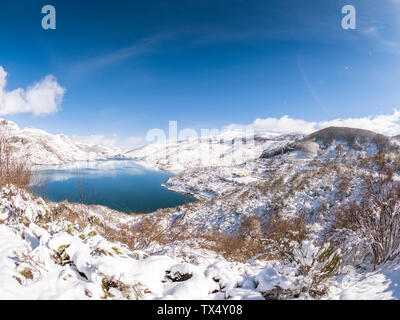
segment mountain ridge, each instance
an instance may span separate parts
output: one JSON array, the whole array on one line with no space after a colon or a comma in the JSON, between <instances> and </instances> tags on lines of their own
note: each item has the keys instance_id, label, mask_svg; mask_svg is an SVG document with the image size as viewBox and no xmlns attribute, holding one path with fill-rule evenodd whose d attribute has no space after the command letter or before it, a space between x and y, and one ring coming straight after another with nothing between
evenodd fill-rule
<instances>
[{"instance_id":1,"label":"mountain ridge","mask_svg":"<svg viewBox=\"0 0 400 320\"><path fill-rule=\"evenodd\" d=\"M123 154L120 148L104 146L99 147L75 143L67 136L63 134L51 134L43 130L32 127L27 127L22 129L14 122L4 119L0 119L0 132L5 135L10 142L14 152L21 157L28 156L32 165L56 165L76 161L98 160L117 157Z\"/></svg>"},{"instance_id":2,"label":"mountain ridge","mask_svg":"<svg viewBox=\"0 0 400 320\"><path fill-rule=\"evenodd\" d=\"M78 161L87 161L102 160L112 158L124 158L138 160L151 167L174 173L182 172L188 169L229 165L233 163L239 165L247 161L259 158L269 158L277 156L335 157L348 153L356 154L360 153L373 155L380 147L389 150L400 147L400 136L390 137L368 130L346 127L330 127L319 130L307 135L295 134L270 135L266 133L259 133L250 139L239 134L221 135L182 140L175 142L149 144L129 151L124 151L120 148L96 144L87 144L77 143L64 134L51 134L43 130L29 126L22 129L14 122L0 118L0 130L8 135L14 150L21 156L28 155L33 165L55 165Z\"/></svg>"}]
</instances>

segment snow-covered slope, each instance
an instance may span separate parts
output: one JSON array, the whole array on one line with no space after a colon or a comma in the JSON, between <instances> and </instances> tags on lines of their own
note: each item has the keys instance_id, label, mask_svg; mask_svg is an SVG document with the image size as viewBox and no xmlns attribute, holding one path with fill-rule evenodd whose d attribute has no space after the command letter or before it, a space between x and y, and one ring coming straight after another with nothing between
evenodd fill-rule
<instances>
[{"instance_id":1,"label":"snow-covered slope","mask_svg":"<svg viewBox=\"0 0 400 320\"><path fill-rule=\"evenodd\" d=\"M117 156L122 153L120 149L97 145L91 146L74 143L70 138L62 134L50 134L42 130L31 127L21 129L14 123L4 119L0 119L0 130L8 137L14 151L21 156L26 155L34 165L45 165L61 164L74 161L104 159Z\"/></svg>"},{"instance_id":2,"label":"snow-covered slope","mask_svg":"<svg viewBox=\"0 0 400 320\"><path fill-rule=\"evenodd\" d=\"M189 139L181 141L155 144L148 145L125 153L125 156L131 158L142 161L146 164L166 171L175 172L181 172L187 169L240 165L246 161L258 158L264 150L281 148L291 142L299 140L303 136L299 135L280 135L260 134L253 136L245 136L238 134L223 134L218 136Z\"/></svg>"},{"instance_id":3,"label":"snow-covered slope","mask_svg":"<svg viewBox=\"0 0 400 320\"><path fill-rule=\"evenodd\" d=\"M192 139L166 145L150 145L124 154L145 161L150 166L181 173L169 179L164 185L174 191L191 194L199 200L173 208L160 209L149 215L125 215L102 206L87 206L80 204L46 202L12 186L0 187L0 280L5 286L0 292L0 298L133 299L335 299L400 299L400 240L400 182L399 151L396 139L381 136L369 131L347 128L327 128L307 136L289 135L282 136L258 135L253 143L244 143L243 138L221 136L206 140ZM108 153L107 149L99 146L79 146L36 129L21 129L10 123L15 147L23 137L34 152L45 152L48 143L55 143L62 156L74 146L82 155ZM394 222L379 228L379 234L392 235L385 260L378 261L375 244L385 247L374 235L375 224L388 220ZM362 219L354 219L353 214L362 215L364 211L370 214ZM387 218L376 220L383 212ZM51 157L58 153L48 151Z\"/></svg>"},{"instance_id":4,"label":"snow-covered slope","mask_svg":"<svg viewBox=\"0 0 400 320\"><path fill-rule=\"evenodd\" d=\"M306 136L295 134L276 135L266 134L257 134L253 137L245 136L238 134L222 134L217 136L183 140L183 141L152 144L127 152L123 156L143 161L145 165L176 173L196 169L210 167L228 167L239 166L247 161L259 158L269 158L279 156L286 158L334 158L340 156L353 157L374 155L381 147L385 150L392 150L399 144L398 139L384 136L371 131L351 128L329 127Z\"/></svg>"},{"instance_id":5,"label":"snow-covered slope","mask_svg":"<svg viewBox=\"0 0 400 320\"><path fill-rule=\"evenodd\" d=\"M274 268L282 268L276 263L256 261L250 264L231 263L212 252L182 245L175 248L175 244L159 245L155 254L153 250L132 250L120 242L111 242L96 232L94 226L76 225L67 220L55 219L58 206L51 207L43 201L11 186L0 189L0 283L0 299L184 299L263 299L262 293L266 286L272 286L285 278L265 279L267 270L271 273L276 272ZM93 221L105 218L93 209L85 208L85 212ZM121 218L126 223L132 222L133 218L126 216ZM187 260L188 252L192 259Z\"/></svg>"},{"instance_id":6,"label":"snow-covered slope","mask_svg":"<svg viewBox=\"0 0 400 320\"><path fill-rule=\"evenodd\" d=\"M0 189L0 276L1 285L0 299L199 299L273 299L292 298L307 299L311 297L306 289L314 281L313 275L324 267L314 261L321 261L321 248L311 241L304 241L294 252L295 261L288 263L273 259L251 259L245 262L229 261L213 251L201 248L195 240L177 241L147 247L141 250L132 249L123 243L106 239L98 229L99 225L107 223L110 230L117 227L116 220L126 225L133 224L141 217L123 216L104 207L45 203L42 199L34 197L22 190L9 186ZM322 299L400 299L398 286L400 275L399 264L397 260L376 269L363 272L349 265L342 268L341 273L329 280L330 288ZM74 209L86 219L86 223L76 223L62 211L74 214ZM305 267L312 271L308 274L304 274ZM113 232L123 232L118 228Z\"/></svg>"},{"instance_id":7,"label":"snow-covered slope","mask_svg":"<svg viewBox=\"0 0 400 320\"><path fill-rule=\"evenodd\" d=\"M290 157L297 156L309 158L330 158L341 157L370 156L377 153L379 150L384 151L392 150L396 148L398 144L396 137L389 137L367 130L343 127L328 127L306 136L302 139L288 143L281 147L265 149L260 158L269 158L280 155L284 157Z\"/></svg>"}]
</instances>

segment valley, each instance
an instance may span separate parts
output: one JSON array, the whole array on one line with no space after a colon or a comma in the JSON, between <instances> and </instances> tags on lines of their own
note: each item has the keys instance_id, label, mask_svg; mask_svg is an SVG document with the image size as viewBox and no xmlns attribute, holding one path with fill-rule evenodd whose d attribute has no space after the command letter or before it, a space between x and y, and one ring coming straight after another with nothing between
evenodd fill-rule
<instances>
[{"instance_id":1,"label":"valley","mask_svg":"<svg viewBox=\"0 0 400 320\"><path fill-rule=\"evenodd\" d=\"M3 272L0 280L7 284L1 297L88 299L322 299L398 299L400 295L397 285L400 276L398 255L400 248L397 238L399 213L399 150L397 137L386 137L364 130L331 127L308 135L257 136L253 144L235 143L236 139L216 137L211 147L213 151L204 161L199 161L197 150L204 150L209 142L198 140L183 141L165 146L148 146L125 153L112 153L108 155L133 159L150 168L161 169L176 174L161 184L169 190L193 196L196 201L169 208L160 208L149 214L126 214L101 205L62 201L58 202L46 201L15 186L2 186L0 201L0 262ZM89 148L80 146L82 159L98 159L108 154L83 151ZM35 143L43 140L34 129L35 135L27 144L32 148L43 148ZM68 151L57 159L73 167ZM12 142L17 148L21 142L12 137ZM46 135L48 141L60 141ZM218 166L220 159L227 160ZM59 145L52 150L61 150Z\"/></svg>"}]
</instances>

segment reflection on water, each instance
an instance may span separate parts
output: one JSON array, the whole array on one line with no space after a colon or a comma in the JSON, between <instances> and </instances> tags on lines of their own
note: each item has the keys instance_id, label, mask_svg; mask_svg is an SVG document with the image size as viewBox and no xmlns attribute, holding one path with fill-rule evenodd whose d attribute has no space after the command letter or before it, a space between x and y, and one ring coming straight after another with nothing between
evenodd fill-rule
<instances>
[{"instance_id":1,"label":"reflection on water","mask_svg":"<svg viewBox=\"0 0 400 320\"><path fill-rule=\"evenodd\" d=\"M115 177L120 173L134 175L145 174L146 170L136 162L129 160L101 160L97 161L83 161L51 166L38 166L34 168L32 178L32 184L41 184L53 181L62 181L81 176L89 177L93 178L98 177Z\"/></svg>"},{"instance_id":2,"label":"reflection on water","mask_svg":"<svg viewBox=\"0 0 400 320\"><path fill-rule=\"evenodd\" d=\"M193 201L193 198L170 191L161 186L171 175L164 172L147 169L132 160L106 160L102 161L76 162L68 164L53 166L43 166L35 168L32 177L33 190L38 194L52 201L68 200L74 202L82 202L88 204L102 204L117 210L127 212L151 212L160 208L173 207L187 201Z\"/></svg>"}]
</instances>

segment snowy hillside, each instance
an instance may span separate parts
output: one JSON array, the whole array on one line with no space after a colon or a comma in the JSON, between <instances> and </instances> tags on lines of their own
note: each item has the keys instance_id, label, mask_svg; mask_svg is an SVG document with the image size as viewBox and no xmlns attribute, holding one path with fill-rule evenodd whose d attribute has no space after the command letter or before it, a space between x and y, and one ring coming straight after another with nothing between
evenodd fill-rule
<instances>
[{"instance_id":1,"label":"snowy hillside","mask_svg":"<svg viewBox=\"0 0 400 320\"><path fill-rule=\"evenodd\" d=\"M53 135L42 130L31 127L21 129L14 123L4 119L0 119L0 130L8 136L14 150L16 152L22 156L27 155L33 164L45 164L50 165L57 164L61 164L74 161L103 159L113 157L120 155L123 152L117 148L96 145L92 146L83 145L74 143L71 139L64 135L60 134Z\"/></svg>"},{"instance_id":2,"label":"snowy hillside","mask_svg":"<svg viewBox=\"0 0 400 320\"><path fill-rule=\"evenodd\" d=\"M158 245L151 249L132 250L120 242L110 242L96 230L96 224L108 217L86 207L66 207L62 205L50 206L18 189L4 187L0 192L0 265L2 272L0 276L1 286L0 299L152 299L156 298L175 299L215 299L234 298L263 299L262 294L265 286L270 286L281 279L269 280L265 278L267 272L273 272L275 264L257 261L250 265L231 263L209 251L176 244ZM75 224L67 219L66 213L62 211L81 210L81 224ZM114 213L122 222L127 223L132 219ZM108 218L109 227L115 227L112 219Z\"/></svg>"},{"instance_id":3,"label":"snowy hillside","mask_svg":"<svg viewBox=\"0 0 400 320\"><path fill-rule=\"evenodd\" d=\"M330 127L316 132L307 136L296 134L291 135L287 134L283 135L257 134L253 137L248 137L238 134L226 134L205 138L191 139L175 142L152 144L127 152L123 156L141 161L146 165L167 171L177 173L190 169L213 167L239 166L247 161L259 158L268 158L283 155L290 157L303 157L307 158L322 157L329 158L346 155L348 157L366 156L375 154L379 148L392 149L399 144L398 139L379 135L371 131L351 128Z\"/></svg>"},{"instance_id":4,"label":"snowy hillside","mask_svg":"<svg viewBox=\"0 0 400 320\"><path fill-rule=\"evenodd\" d=\"M239 165L248 160L252 160L258 158L264 150L269 149L281 148L289 143L300 139L302 135L279 135L259 134L254 137L250 136L244 136L240 134L223 134L218 136L206 137L195 139L189 139L176 142L153 144L142 147L125 153L125 156L131 158L142 161L146 164L166 171L175 172L181 172L187 169L210 167L211 166L220 166Z\"/></svg>"},{"instance_id":5,"label":"snowy hillside","mask_svg":"<svg viewBox=\"0 0 400 320\"><path fill-rule=\"evenodd\" d=\"M280 148L266 149L261 156L261 158L268 158L279 155L295 155L304 156L309 158L315 157L334 158L340 156L354 157L355 156L370 156L377 153L379 149L386 150L391 150L397 147L397 141L396 137L388 137L366 130L352 128L336 127L330 127L315 132L299 140L287 144Z\"/></svg>"},{"instance_id":6,"label":"snowy hillside","mask_svg":"<svg viewBox=\"0 0 400 320\"><path fill-rule=\"evenodd\" d=\"M46 202L21 189L5 184L0 189L0 281L4 284L0 292L0 298L63 299L400 299L400 153L396 140L364 130L330 127L307 136L293 135L275 136L258 134L252 143L244 143L245 139L220 136L205 140L194 139L164 145L151 145L127 153L150 166L180 173L164 183L165 187L178 192L189 194L199 200L172 208L160 209L150 214L124 214L103 206ZM29 141L24 143L38 152L44 152L48 143L55 143L60 153L74 147L80 155L97 155L108 150L98 146L77 146L61 136L53 136L36 129L20 129L11 123L9 128L14 130L12 144L17 147L22 136ZM50 156L58 153L48 151Z\"/></svg>"}]
</instances>

